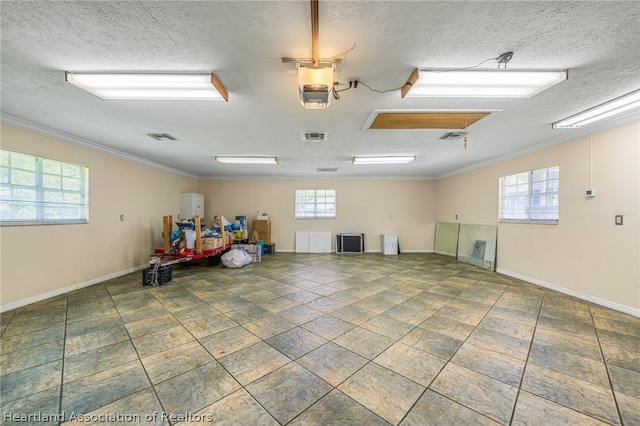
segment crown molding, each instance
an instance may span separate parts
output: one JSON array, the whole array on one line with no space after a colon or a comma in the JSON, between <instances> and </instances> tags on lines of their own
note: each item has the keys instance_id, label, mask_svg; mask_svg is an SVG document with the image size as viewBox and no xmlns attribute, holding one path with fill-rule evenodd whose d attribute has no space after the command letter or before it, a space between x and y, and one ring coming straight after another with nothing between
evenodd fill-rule
<instances>
[{"instance_id":1,"label":"crown molding","mask_svg":"<svg viewBox=\"0 0 640 426\"><path fill-rule=\"evenodd\" d=\"M163 170L175 174L187 177L198 180L198 176L133 155L125 152L103 146L97 143L78 137L35 123L4 113L0 113L0 123L48 137L99 151L111 155Z\"/></svg>"},{"instance_id":2,"label":"crown molding","mask_svg":"<svg viewBox=\"0 0 640 426\"><path fill-rule=\"evenodd\" d=\"M574 129L555 129L555 131L562 133L557 136L539 143L517 150L485 160L457 169L442 174L435 177L435 179L440 179L460 174L483 167L526 154L538 151L554 145L569 141L578 139L582 137L598 133L628 124L632 122L640 120L640 116L636 110L632 112L615 117L615 119L608 120L596 126Z\"/></svg>"},{"instance_id":3,"label":"crown molding","mask_svg":"<svg viewBox=\"0 0 640 426\"><path fill-rule=\"evenodd\" d=\"M206 176L197 178L200 181L262 181L268 180L273 181L285 181L289 180L306 181L329 181L333 180L348 181L356 181L360 180L365 181L373 180L386 181L431 181L436 180L436 178L427 176L342 176L338 175L326 176L295 176L290 176Z\"/></svg>"}]
</instances>

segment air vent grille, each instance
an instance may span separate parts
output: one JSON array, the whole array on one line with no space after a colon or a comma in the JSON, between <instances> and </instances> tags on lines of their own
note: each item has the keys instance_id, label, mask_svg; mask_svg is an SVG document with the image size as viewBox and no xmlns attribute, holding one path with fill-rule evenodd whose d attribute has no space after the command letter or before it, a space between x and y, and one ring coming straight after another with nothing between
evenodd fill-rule
<instances>
[{"instance_id":1,"label":"air vent grille","mask_svg":"<svg viewBox=\"0 0 640 426\"><path fill-rule=\"evenodd\" d=\"M152 138L159 141L174 141L178 139L169 134L165 133L148 133L147 135Z\"/></svg>"},{"instance_id":2,"label":"air vent grille","mask_svg":"<svg viewBox=\"0 0 640 426\"><path fill-rule=\"evenodd\" d=\"M337 172L338 168L317 168L317 172Z\"/></svg>"},{"instance_id":3,"label":"air vent grille","mask_svg":"<svg viewBox=\"0 0 640 426\"><path fill-rule=\"evenodd\" d=\"M459 139L463 137L468 133L465 132L448 132L443 135L438 139L443 140L454 140Z\"/></svg>"},{"instance_id":4,"label":"air vent grille","mask_svg":"<svg viewBox=\"0 0 640 426\"><path fill-rule=\"evenodd\" d=\"M328 140L329 134L328 132L316 131L315 132L309 131L302 131L301 134L301 140L304 141L319 142Z\"/></svg>"}]
</instances>

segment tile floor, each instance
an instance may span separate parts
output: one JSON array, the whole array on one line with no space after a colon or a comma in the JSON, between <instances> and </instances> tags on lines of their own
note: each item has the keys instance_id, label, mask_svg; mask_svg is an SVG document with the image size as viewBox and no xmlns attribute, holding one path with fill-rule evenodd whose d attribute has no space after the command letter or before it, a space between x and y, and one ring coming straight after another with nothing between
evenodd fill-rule
<instances>
[{"instance_id":1,"label":"tile floor","mask_svg":"<svg viewBox=\"0 0 640 426\"><path fill-rule=\"evenodd\" d=\"M298 255L285 253L265 256L263 262L232 271L215 264L176 265L172 282L160 287L142 287L139 272L1 314L1 424L113 424L132 423L169 424L307 425L598 424L640 424L640 319L433 254Z\"/></svg>"}]
</instances>

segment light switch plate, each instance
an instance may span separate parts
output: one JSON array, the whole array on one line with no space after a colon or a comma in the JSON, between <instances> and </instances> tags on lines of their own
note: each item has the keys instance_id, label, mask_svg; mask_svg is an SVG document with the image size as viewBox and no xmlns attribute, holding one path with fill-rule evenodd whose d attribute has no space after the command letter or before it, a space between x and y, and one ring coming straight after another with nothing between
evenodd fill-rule
<instances>
[{"instance_id":1,"label":"light switch plate","mask_svg":"<svg viewBox=\"0 0 640 426\"><path fill-rule=\"evenodd\" d=\"M623 215L615 215L615 225L623 225Z\"/></svg>"}]
</instances>

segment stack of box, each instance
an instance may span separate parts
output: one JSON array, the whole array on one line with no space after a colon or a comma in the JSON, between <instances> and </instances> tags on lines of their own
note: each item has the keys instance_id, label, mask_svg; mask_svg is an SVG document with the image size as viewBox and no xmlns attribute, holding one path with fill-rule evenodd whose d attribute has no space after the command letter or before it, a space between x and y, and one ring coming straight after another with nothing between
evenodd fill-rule
<instances>
[{"instance_id":1,"label":"stack of box","mask_svg":"<svg viewBox=\"0 0 640 426\"><path fill-rule=\"evenodd\" d=\"M240 240L247 239L248 237L248 224L246 216L235 216L235 219L236 223L239 227L238 233L239 234L235 235L235 239Z\"/></svg>"},{"instance_id":2,"label":"stack of box","mask_svg":"<svg viewBox=\"0 0 640 426\"><path fill-rule=\"evenodd\" d=\"M253 220L253 230L257 231L260 239L266 244L271 244L271 220Z\"/></svg>"}]
</instances>

